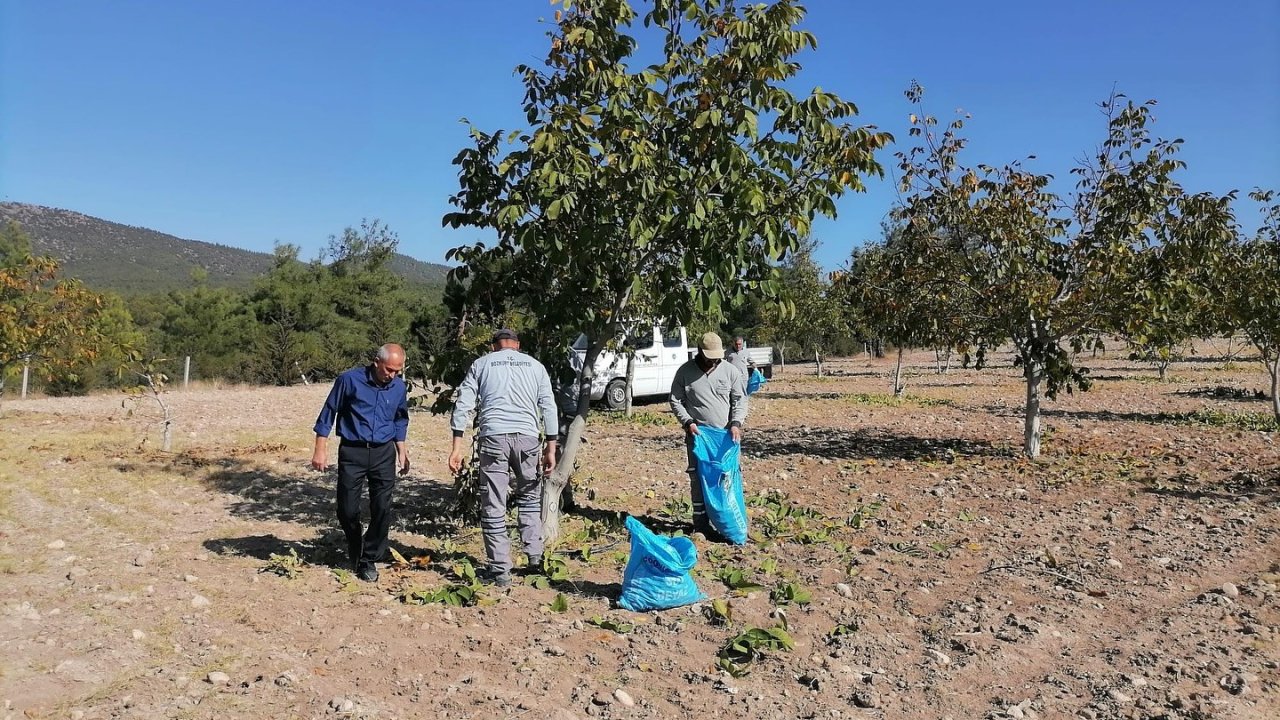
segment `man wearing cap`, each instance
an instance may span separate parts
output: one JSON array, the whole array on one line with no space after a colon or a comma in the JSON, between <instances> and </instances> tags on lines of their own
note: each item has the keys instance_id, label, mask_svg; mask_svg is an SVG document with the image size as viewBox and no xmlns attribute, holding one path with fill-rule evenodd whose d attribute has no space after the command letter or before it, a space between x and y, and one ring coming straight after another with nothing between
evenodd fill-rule
<instances>
[{"instance_id":1,"label":"man wearing cap","mask_svg":"<svg viewBox=\"0 0 1280 720\"><path fill-rule=\"evenodd\" d=\"M736 367L724 361L725 354L722 341L718 334L710 332L703 335L700 341L698 354L679 368L673 380L670 395L670 404L673 412L685 430L687 461L695 531L701 531L709 537L713 535L708 521L693 448L693 439L699 432L698 425L728 429L735 443L741 441L743 424L748 414L748 403L745 389L746 375Z\"/></svg>"},{"instance_id":2,"label":"man wearing cap","mask_svg":"<svg viewBox=\"0 0 1280 720\"><path fill-rule=\"evenodd\" d=\"M745 340L740 336L733 339L733 349L727 352L724 359L728 363L738 368L743 374L749 378L751 372L754 368L754 364L748 356L745 350Z\"/></svg>"},{"instance_id":3,"label":"man wearing cap","mask_svg":"<svg viewBox=\"0 0 1280 720\"><path fill-rule=\"evenodd\" d=\"M387 552L396 465L400 466L401 476L408 473L410 465L405 443L408 424L407 389L401 377L406 356L400 344L388 344L381 347L371 365L346 370L336 379L314 427L315 441L311 466L322 471L328 468L327 441L335 426L340 439L336 503L337 517L346 537L350 558L358 577L365 582L377 582L376 564ZM367 481L370 501L370 517L367 533L361 528L361 494Z\"/></svg>"},{"instance_id":4,"label":"man wearing cap","mask_svg":"<svg viewBox=\"0 0 1280 720\"><path fill-rule=\"evenodd\" d=\"M511 329L500 329L492 336L492 351L474 361L460 386L451 420L452 446L448 462L451 472L459 472L463 461L463 436L473 411L478 411L477 429L482 493L481 525L488 566L482 571L481 580L500 586L511 585L511 544L507 534L506 513L509 494L514 494L519 532L531 568L542 565L541 487L537 473L539 458L548 473L553 468L558 426L557 410L547 370L539 361L519 351L519 336Z\"/></svg>"}]
</instances>

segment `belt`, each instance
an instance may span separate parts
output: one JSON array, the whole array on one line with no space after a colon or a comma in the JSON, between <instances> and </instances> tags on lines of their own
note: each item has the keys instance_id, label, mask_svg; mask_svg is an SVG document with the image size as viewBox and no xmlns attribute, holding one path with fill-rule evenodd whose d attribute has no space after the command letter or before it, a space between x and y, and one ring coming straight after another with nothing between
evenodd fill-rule
<instances>
[{"instance_id":1,"label":"belt","mask_svg":"<svg viewBox=\"0 0 1280 720\"><path fill-rule=\"evenodd\" d=\"M341 445L362 448L378 448L392 442L391 440L376 442L372 442L353 440L342 438L341 441Z\"/></svg>"}]
</instances>

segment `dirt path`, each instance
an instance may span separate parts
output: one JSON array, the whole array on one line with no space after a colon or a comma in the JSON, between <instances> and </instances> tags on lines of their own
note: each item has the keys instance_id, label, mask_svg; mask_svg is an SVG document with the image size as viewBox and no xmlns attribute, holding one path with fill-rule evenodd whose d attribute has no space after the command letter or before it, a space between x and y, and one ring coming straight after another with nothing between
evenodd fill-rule
<instances>
[{"instance_id":1,"label":"dirt path","mask_svg":"<svg viewBox=\"0 0 1280 720\"><path fill-rule=\"evenodd\" d=\"M755 399L743 456L753 540L743 548L700 542L696 579L704 592L731 604L731 624L714 623L709 603L644 615L616 609L628 544L618 519L629 512L663 533L686 529L683 446L664 404L644 405L635 419L594 417L575 481L586 512L566 522L563 580L488 592L473 606L404 603L402 596L455 584L463 562L483 557L477 531L450 523L451 481L445 476L446 420L415 413L410 438L415 471L398 489L393 545L411 563L387 568L376 586L346 575L332 504L332 478L307 470L314 417L328 387L208 388L168 394L177 419L174 453L158 453L159 431L122 409L119 396L5 402L0 420L0 718L124 717L600 718L1274 718L1280 715L1280 437L1250 424L1268 405L1226 392L1264 387L1260 367L1183 363L1163 385L1145 368L1104 357L1095 363L1096 389L1047 404L1045 456L1036 463L1020 458L1020 380L999 357L983 372L929 373L931 358L920 354L904 399L888 397L890 362L829 362L833 377L814 379L811 366L788 367ZM795 647L765 651L736 677L717 666L717 652L738 632L784 625ZM736 570L760 587L732 591L720 577Z\"/></svg>"}]
</instances>

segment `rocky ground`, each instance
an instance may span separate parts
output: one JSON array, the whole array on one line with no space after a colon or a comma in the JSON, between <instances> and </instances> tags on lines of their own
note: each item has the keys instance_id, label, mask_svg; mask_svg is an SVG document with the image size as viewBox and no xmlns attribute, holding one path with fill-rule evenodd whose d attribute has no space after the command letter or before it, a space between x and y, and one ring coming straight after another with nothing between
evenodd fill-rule
<instances>
[{"instance_id":1,"label":"rocky ground","mask_svg":"<svg viewBox=\"0 0 1280 720\"><path fill-rule=\"evenodd\" d=\"M1251 397L1266 379L1257 363L1181 362L1164 384L1147 368L1107 356L1092 361L1095 389L1047 403L1044 456L1035 462L1020 458L1022 388L1003 356L988 370L935 374L923 353L913 360L906 397L888 396L890 361L842 360L817 379L811 365L788 367L756 397L743 449L752 538L744 548L699 542L696 580L713 601L657 613L632 614L615 606L629 547L619 518L631 513L662 533L687 531L680 433L662 403L643 405L632 419L595 415L576 479L583 512L568 519L552 577L521 576L510 590L472 592L466 569L483 556L477 531L451 521L445 419L415 413L410 434L414 471L399 485L393 545L406 562L386 567L375 586L346 573L332 509L332 476L308 471L312 425L327 386L262 389L211 387L167 393L176 424L173 453L161 453L152 407L129 415L119 395L3 402L0 424L0 718L64 718L585 718L1280 718L1280 452L1266 401Z\"/></svg>"}]
</instances>

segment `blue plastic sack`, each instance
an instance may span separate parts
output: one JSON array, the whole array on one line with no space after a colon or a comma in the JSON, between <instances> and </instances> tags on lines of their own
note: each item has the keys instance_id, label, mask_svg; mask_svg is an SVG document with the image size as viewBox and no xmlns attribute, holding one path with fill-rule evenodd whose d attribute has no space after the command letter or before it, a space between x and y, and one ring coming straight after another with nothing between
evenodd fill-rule
<instances>
[{"instance_id":1,"label":"blue plastic sack","mask_svg":"<svg viewBox=\"0 0 1280 720\"><path fill-rule=\"evenodd\" d=\"M766 384L767 380L759 369L754 369L749 376L746 387L746 391L747 395L754 394Z\"/></svg>"},{"instance_id":2,"label":"blue plastic sack","mask_svg":"<svg viewBox=\"0 0 1280 720\"><path fill-rule=\"evenodd\" d=\"M695 435L693 448L698 467L698 474L708 519L713 529L733 544L744 545L748 537L748 526L740 464L740 445L733 440L729 430L698 425L699 434Z\"/></svg>"},{"instance_id":3,"label":"blue plastic sack","mask_svg":"<svg viewBox=\"0 0 1280 720\"><path fill-rule=\"evenodd\" d=\"M625 523L630 535L630 557L624 574L619 605L625 609L638 612L667 609L697 602L707 598L697 586L690 573L697 561L697 551L692 541L685 537L666 537L655 534L633 517L628 516Z\"/></svg>"}]
</instances>

